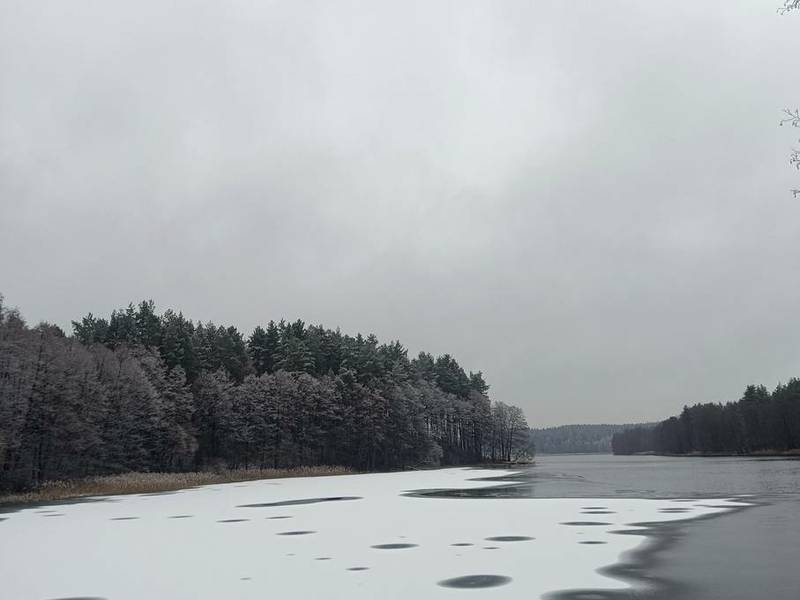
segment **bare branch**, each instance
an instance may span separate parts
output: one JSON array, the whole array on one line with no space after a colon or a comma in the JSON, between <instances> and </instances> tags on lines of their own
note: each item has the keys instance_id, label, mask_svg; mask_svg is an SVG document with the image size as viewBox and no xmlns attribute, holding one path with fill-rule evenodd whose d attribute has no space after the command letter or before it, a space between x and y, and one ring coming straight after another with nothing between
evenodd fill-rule
<instances>
[{"instance_id":1,"label":"bare branch","mask_svg":"<svg viewBox=\"0 0 800 600\"><path fill-rule=\"evenodd\" d=\"M800 128L800 109L794 108L796 109L783 109L784 116L779 123L782 126L787 124L793 127ZM800 171L800 149L795 148L791 152L789 158L790 165ZM795 198L796 197L800 196L800 189L793 189L792 192ZM794 5L796 6L800 4L800 0L793 0Z\"/></svg>"},{"instance_id":2,"label":"bare branch","mask_svg":"<svg viewBox=\"0 0 800 600\"><path fill-rule=\"evenodd\" d=\"M800 109L782 109L785 117L781 119L780 124L783 125L787 123L795 127L800 127ZM797 1L800 2L800 0Z\"/></svg>"},{"instance_id":3,"label":"bare branch","mask_svg":"<svg viewBox=\"0 0 800 600\"><path fill-rule=\"evenodd\" d=\"M794 10L800 10L800 0L784 0L784 5L778 9L778 14L785 14Z\"/></svg>"}]
</instances>

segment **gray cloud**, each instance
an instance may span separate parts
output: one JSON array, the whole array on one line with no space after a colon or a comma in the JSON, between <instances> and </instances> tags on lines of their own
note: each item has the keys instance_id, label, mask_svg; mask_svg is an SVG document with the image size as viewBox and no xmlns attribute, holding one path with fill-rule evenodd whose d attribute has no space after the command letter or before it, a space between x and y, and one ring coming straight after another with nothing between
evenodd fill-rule
<instances>
[{"instance_id":1,"label":"gray cloud","mask_svg":"<svg viewBox=\"0 0 800 600\"><path fill-rule=\"evenodd\" d=\"M796 56L800 47L800 15L781 17L763 0L659 3L469 2L162 2L0 1L0 290L33 321L44 319L64 324L90 310L99 314L146 296L198 318L234 323L244 330L281 315L401 340L413 351L452 352L467 369L483 369L497 399L522 405L532 423L607 422L654 419L674 413L685 403L734 399L747 382L774 383L799 373L800 206L787 192L798 180L787 164L792 132L776 127L781 108L800 103Z\"/></svg>"}]
</instances>

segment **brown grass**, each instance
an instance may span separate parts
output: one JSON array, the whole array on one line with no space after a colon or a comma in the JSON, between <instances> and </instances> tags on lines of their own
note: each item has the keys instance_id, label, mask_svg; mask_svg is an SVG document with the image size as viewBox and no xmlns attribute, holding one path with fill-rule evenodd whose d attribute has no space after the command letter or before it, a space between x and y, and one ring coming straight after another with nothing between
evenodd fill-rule
<instances>
[{"instance_id":1,"label":"brown grass","mask_svg":"<svg viewBox=\"0 0 800 600\"><path fill-rule=\"evenodd\" d=\"M0 495L0 505L40 503L83 497L161 492L179 490L204 485L277 478L328 476L350 474L356 472L346 467L328 466L313 466L288 469L237 469L206 472L168 473L149 473L133 472L116 475L102 476L66 481L50 481L43 484L37 489L29 492L4 495Z\"/></svg>"}]
</instances>

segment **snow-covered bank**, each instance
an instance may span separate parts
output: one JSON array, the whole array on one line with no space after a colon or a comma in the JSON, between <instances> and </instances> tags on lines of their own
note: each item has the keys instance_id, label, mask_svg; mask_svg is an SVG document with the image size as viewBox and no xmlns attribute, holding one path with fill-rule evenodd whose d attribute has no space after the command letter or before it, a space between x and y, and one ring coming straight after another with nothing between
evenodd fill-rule
<instances>
[{"instance_id":1,"label":"snow-covered bank","mask_svg":"<svg viewBox=\"0 0 800 600\"><path fill-rule=\"evenodd\" d=\"M635 548L642 540L638 537L611 533L637 522L673 521L727 511L743 503L719 499L681 501L626 499L446 499L402 496L404 491L428 488L476 488L498 484L471 479L502 474L496 470L448 469L431 471L258 481L204 487L167 494L112 497L105 501L32 508L5 515L0 524L0 576L4 596L18 600L99 596L111 600L171 599L356 598L442 598L476 594L475 590L438 585L442 581L481 574L500 577L457 580L454 585L481 586L480 597L534 598L543 593L563 588L622 588L625 584L597 573L597 569L616 562L621 553Z\"/></svg>"}]
</instances>

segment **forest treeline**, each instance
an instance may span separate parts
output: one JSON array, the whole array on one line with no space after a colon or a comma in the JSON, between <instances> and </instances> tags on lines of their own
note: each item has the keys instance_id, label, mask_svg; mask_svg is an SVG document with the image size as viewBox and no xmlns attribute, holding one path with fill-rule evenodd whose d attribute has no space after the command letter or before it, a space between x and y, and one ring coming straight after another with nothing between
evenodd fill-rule
<instances>
[{"instance_id":1,"label":"forest treeline","mask_svg":"<svg viewBox=\"0 0 800 600\"><path fill-rule=\"evenodd\" d=\"M182 471L221 468L277 468L318 465L340 465L362 470L389 469L415 465L461 464L492 460L508 460L526 452L528 427L521 409L488 399L489 386L480 372L467 374L451 355L434 356L423 352L411 360L400 342L381 343L373 336L350 335L301 322L270 322L246 337L234 327L192 321L172 309L158 315L152 300L113 311L107 320L90 314L75 322L70 336L52 324L27 325L18 310L5 307L0 296L0 489L15 490L35 487L44 481L132 471Z\"/></svg>"},{"instance_id":2,"label":"forest treeline","mask_svg":"<svg viewBox=\"0 0 800 600\"><path fill-rule=\"evenodd\" d=\"M785 384L779 384L771 394L764 385L749 385L740 400L724 404L714 403L698 404L684 407L680 415L663 421L652 427L637 427L614 435L612 443L614 454L630 454L647 452L669 454L713 453L736 454L778 453L800 449L800 379L793 379Z\"/></svg>"},{"instance_id":3,"label":"forest treeline","mask_svg":"<svg viewBox=\"0 0 800 600\"><path fill-rule=\"evenodd\" d=\"M612 436L616 433L640 426L652 426L633 424L624 425L614 424L576 424L537 429L531 429L530 435L537 452L545 454L594 453L610 454L612 450Z\"/></svg>"}]
</instances>

